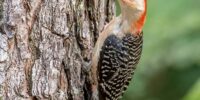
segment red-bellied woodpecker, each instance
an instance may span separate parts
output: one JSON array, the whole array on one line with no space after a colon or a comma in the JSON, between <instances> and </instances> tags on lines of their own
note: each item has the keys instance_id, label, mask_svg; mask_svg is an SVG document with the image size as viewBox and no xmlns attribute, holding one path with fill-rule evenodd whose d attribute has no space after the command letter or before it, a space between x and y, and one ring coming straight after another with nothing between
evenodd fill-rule
<instances>
[{"instance_id":1,"label":"red-bellied woodpecker","mask_svg":"<svg viewBox=\"0 0 200 100\"><path fill-rule=\"evenodd\" d=\"M141 55L142 49L143 40L142 29L145 21L146 15L146 9L147 1L145 0L118 0L121 8L121 15L115 18L110 22L99 36L94 49L92 61L92 68L96 68L96 70L93 70L97 77L95 80L97 80L96 83L99 90L99 99L102 100L118 100L123 93L126 89L130 81Z\"/></svg>"}]
</instances>

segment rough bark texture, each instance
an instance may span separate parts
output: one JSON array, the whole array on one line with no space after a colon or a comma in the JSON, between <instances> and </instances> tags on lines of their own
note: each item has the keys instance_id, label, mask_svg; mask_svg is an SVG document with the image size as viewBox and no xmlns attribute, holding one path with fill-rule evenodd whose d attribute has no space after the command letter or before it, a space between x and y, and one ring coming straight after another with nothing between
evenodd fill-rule
<instances>
[{"instance_id":1,"label":"rough bark texture","mask_svg":"<svg viewBox=\"0 0 200 100\"><path fill-rule=\"evenodd\" d=\"M2 10L4 14L0 14L1 21L0 24L0 95L2 99L9 100L37 99L70 100L89 100L91 92L90 83L88 76L88 72L90 68L90 64L93 47L98 35L102 30L107 22L111 20L114 14L115 7L114 0L6 0L0 1L0 13Z\"/></svg>"}]
</instances>

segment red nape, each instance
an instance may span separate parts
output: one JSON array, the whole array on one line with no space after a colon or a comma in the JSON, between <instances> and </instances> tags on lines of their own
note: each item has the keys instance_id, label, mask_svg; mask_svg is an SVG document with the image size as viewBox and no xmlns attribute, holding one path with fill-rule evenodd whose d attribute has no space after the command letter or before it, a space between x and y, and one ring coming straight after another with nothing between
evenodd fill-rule
<instances>
[{"instance_id":1,"label":"red nape","mask_svg":"<svg viewBox=\"0 0 200 100\"><path fill-rule=\"evenodd\" d=\"M139 34L142 30L142 28L145 22L146 16L146 14L147 10L146 12L147 8L147 0L144 0L144 3L145 9L138 21L135 23L135 26L138 31L137 33Z\"/></svg>"}]
</instances>

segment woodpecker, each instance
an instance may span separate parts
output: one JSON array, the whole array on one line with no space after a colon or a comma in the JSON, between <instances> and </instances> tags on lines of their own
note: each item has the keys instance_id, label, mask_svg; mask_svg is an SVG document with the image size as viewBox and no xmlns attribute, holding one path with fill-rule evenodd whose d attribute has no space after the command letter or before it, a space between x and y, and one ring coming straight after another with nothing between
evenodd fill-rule
<instances>
[{"instance_id":1,"label":"woodpecker","mask_svg":"<svg viewBox=\"0 0 200 100\"><path fill-rule=\"evenodd\" d=\"M121 15L118 15L120 16L114 18L105 28L99 36L95 45L93 53L92 64L92 68L94 68L93 73L96 74L96 78L94 78L94 84L98 86L97 87L99 91L99 100L118 100L123 94L132 78L132 76L140 58L142 50L143 38L143 34L142 29L145 22L146 17L147 1L145 0L118 0L121 10Z\"/></svg>"}]
</instances>

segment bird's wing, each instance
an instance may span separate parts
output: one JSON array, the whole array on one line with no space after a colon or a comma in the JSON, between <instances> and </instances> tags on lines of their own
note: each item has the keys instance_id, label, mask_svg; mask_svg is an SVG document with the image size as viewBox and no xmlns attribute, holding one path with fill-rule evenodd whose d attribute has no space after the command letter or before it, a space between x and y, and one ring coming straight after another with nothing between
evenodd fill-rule
<instances>
[{"instance_id":1,"label":"bird's wing","mask_svg":"<svg viewBox=\"0 0 200 100\"><path fill-rule=\"evenodd\" d=\"M102 90L105 94L106 95L110 95L106 97L109 97L118 98L123 92L126 88L129 83L130 80L135 68L135 66L139 60L142 47L142 36L136 37L137 36L128 35L121 39L113 35L110 35L105 41L101 51L100 54L100 58L98 64L99 81L100 85L101 92Z\"/></svg>"},{"instance_id":2,"label":"bird's wing","mask_svg":"<svg viewBox=\"0 0 200 100\"><path fill-rule=\"evenodd\" d=\"M107 81L112 78L113 78L113 76L119 72L119 69L121 65L121 63L119 63L120 57L120 55L122 44L120 39L113 35L110 36L106 39L102 48L100 52L100 59L98 65L99 76L100 82Z\"/></svg>"},{"instance_id":3,"label":"bird's wing","mask_svg":"<svg viewBox=\"0 0 200 100\"><path fill-rule=\"evenodd\" d=\"M99 82L103 90L102 91L106 92L107 90L108 93L105 95L111 95L107 97L115 97L114 98L118 97L121 93L120 91L122 91L124 84L126 84L127 79L125 78L132 72L128 72L125 67L129 66L128 65L129 60L128 49L124 47L123 46L122 40L117 37L113 35L111 35L105 40L104 44L100 53L100 59L98 64L99 80L100 78ZM108 91L113 91L112 94L107 94L109 93ZM111 99L113 98L109 98Z\"/></svg>"}]
</instances>

